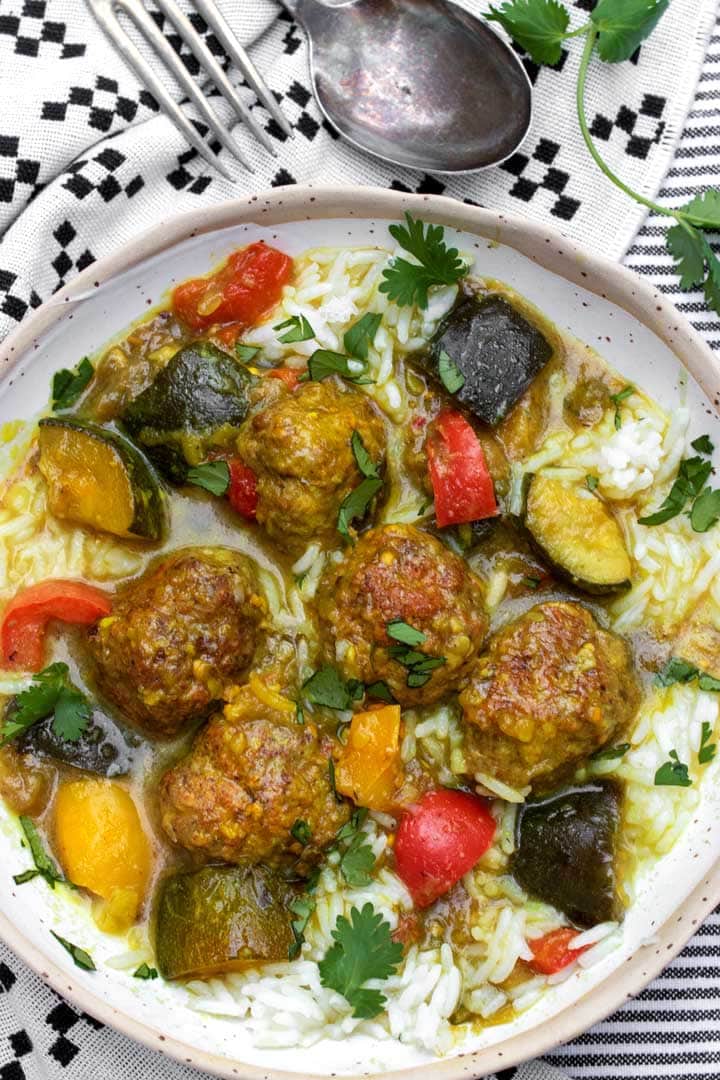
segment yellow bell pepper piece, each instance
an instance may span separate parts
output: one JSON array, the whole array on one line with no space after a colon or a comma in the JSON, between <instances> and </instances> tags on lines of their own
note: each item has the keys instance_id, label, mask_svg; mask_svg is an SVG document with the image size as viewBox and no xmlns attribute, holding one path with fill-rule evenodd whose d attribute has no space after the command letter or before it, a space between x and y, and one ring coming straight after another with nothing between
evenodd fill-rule
<instances>
[{"instance_id":1,"label":"yellow bell pepper piece","mask_svg":"<svg viewBox=\"0 0 720 1080\"><path fill-rule=\"evenodd\" d=\"M394 806L393 797L402 780L402 770L400 758L400 705L388 705L355 714L352 720L347 740L335 768L335 781L338 792L354 800L356 804L381 812L391 811Z\"/></svg>"}]
</instances>

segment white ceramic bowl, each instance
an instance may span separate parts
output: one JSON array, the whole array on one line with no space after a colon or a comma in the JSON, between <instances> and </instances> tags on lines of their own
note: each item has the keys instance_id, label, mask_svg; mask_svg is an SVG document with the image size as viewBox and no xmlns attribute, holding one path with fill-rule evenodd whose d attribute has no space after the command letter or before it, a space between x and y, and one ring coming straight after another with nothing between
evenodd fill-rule
<instances>
[{"instance_id":1,"label":"white ceramic bowl","mask_svg":"<svg viewBox=\"0 0 720 1080\"><path fill-rule=\"evenodd\" d=\"M408 195L372 189L310 189L293 187L227 203L170 220L84 272L29 317L0 347L0 421L31 414L45 405L51 373L94 351L158 301L173 283L208 270L232 250L261 237L294 255L311 246L387 243L387 222L399 219L404 211L459 231L457 246L476 252L476 272L508 281L560 326L597 348L612 365L672 410L683 366L690 372L688 403L699 424L720 444L720 423L714 410L720 390L720 363L669 302L631 273L530 222L505 217L441 197ZM720 783L706 784L700 811L680 844L643 883L639 899L628 912L622 945L597 966L573 976L510 1024L491 1027L464 1046L462 1055L436 1060L398 1043L358 1037L299 1050L253 1050L240 1021L211 1018L185 1008L164 984L134 980L101 964L113 949L100 941L93 950L101 970L91 974L79 971L47 932L51 928L92 946L91 930L78 911L67 911L39 879L18 890L11 880L19 861L20 845L7 815L0 822L0 936L51 985L82 1009L147 1045L219 1075L252 1079L382 1074L416 1080L459 1080L516 1064L576 1035L639 991L676 954L699 923L720 900Z\"/></svg>"}]
</instances>

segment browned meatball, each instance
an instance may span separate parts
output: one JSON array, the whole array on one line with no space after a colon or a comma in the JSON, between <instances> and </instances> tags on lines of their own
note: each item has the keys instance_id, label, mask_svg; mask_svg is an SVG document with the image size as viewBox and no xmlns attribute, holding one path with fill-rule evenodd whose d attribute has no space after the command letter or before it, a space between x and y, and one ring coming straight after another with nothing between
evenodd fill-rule
<instances>
[{"instance_id":1,"label":"browned meatball","mask_svg":"<svg viewBox=\"0 0 720 1080\"><path fill-rule=\"evenodd\" d=\"M171 736L207 715L227 684L238 679L251 663L266 613L266 601L261 595L251 561L231 548L181 548L117 592L112 613L89 632L88 640L99 687L126 718L155 736Z\"/></svg>"},{"instance_id":2,"label":"browned meatball","mask_svg":"<svg viewBox=\"0 0 720 1080\"><path fill-rule=\"evenodd\" d=\"M342 388L330 381L302 383L294 392L285 392L253 415L243 427L237 441L239 456L257 475L257 520L275 542L289 552L300 553L310 541L335 538L337 517L341 502L362 480L351 449L352 431L358 431L373 462L381 466L384 457L385 433L380 414L367 396L355 390Z\"/></svg>"},{"instance_id":3,"label":"browned meatball","mask_svg":"<svg viewBox=\"0 0 720 1080\"><path fill-rule=\"evenodd\" d=\"M483 585L466 563L433 537L410 525L392 525L368 531L338 564L331 564L325 573L318 594L318 606L327 659L338 664L346 678L357 678L365 683L384 680L399 703L409 705L433 703L457 687L480 648L487 629ZM413 677L413 664L401 663L402 657L394 656L398 645L387 635L387 623L401 619L426 637L416 648L427 657L441 658L445 662L428 672L416 667L419 678Z\"/></svg>"},{"instance_id":4,"label":"browned meatball","mask_svg":"<svg viewBox=\"0 0 720 1080\"><path fill-rule=\"evenodd\" d=\"M516 788L548 789L559 780L572 774L581 762L603 745L630 720L640 699L628 648L623 640L600 627L590 612L578 603L550 602L535 606L495 634L473 668L469 685L460 696L466 726L465 751L469 772L481 772Z\"/></svg>"},{"instance_id":5,"label":"browned meatball","mask_svg":"<svg viewBox=\"0 0 720 1080\"><path fill-rule=\"evenodd\" d=\"M297 725L293 712L282 711L257 697L252 685L243 687L221 715L214 716L200 733L190 754L166 773L160 782L160 808L162 824L170 839L209 858L235 863L265 863L273 866L288 860L303 867L317 861L320 853L350 816L349 804L338 803L330 786L329 765L333 742L319 737L313 724ZM296 822L306 822L312 837L305 846L290 834Z\"/></svg>"}]
</instances>

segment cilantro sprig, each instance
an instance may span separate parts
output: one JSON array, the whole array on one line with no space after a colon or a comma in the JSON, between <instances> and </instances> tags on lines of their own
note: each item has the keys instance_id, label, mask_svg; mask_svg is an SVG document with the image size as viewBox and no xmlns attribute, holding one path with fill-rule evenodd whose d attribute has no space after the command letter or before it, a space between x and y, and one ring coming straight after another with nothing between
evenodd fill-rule
<instances>
[{"instance_id":1,"label":"cilantro sprig","mask_svg":"<svg viewBox=\"0 0 720 1080\"><path fill-rule=\"evenodd\" d=\"M571 31L569 9L557 0L505 0L500 4L491 7L487 18L498 23L538 64L553 66L561 60L563 43L574 37L584 38L584 49L578 72L576 103L579 124L585 144L597 166L612 183L632 199L657 214L674 221L666 233L666 245L676 264L681 289L686 291L702 286L708 306L720 314L720 262L705 234L720 231L720 190L711 188L682 206L674 208L662 206L631 188L607 164L594 142L587 122L585 99L588 70L595 53L604 62L613 64L629 60L641 44L653 31L669 6L669 0L599 0L590 14L588 22Z\"/></svg>"},{"instance_id":2,"label":"cilantro sprig","mask_svg":"<svg viewBox=\"0 0 720 1080\"><path fill-rule=\"evenodd\" d=\"M230 470L227 461L217 460L202 463L188 470L187 477L188 484L199 487L217 496L222 496L226 494L230 485Z\"/></svg>"},{"instance_id":3,"label":"cilantro sprig","mask_svg":"<svg viewBox=\"0 0 720 1080\"><path fill-rule=\"evenodd\" d=\"M657 511L638 519L639 524L646 526L656 526L662 524L681 514L688 502L697 500L704 494L706 482L712 471L712 462L699 456L695 456L681 461L676 479L664 501ZM695 531L706 531L704 528Z\"/></svg>"},{"instance_id":4,"label":"cilantro sprig","mask_svg":"<svg viewBox=\"0 0 720 1080\"><path fill-rule=\"evenodd\" d=\"M353 1008L353 1015L358 1018L371 1018L381 1013L387 1001L380 990L367 988L365 984L371 979L385 980L395 973L402 959L403 947L400 942L393 942L389 923L368 902L360 909L352 907L349 920L342 915L338 916L335 928L331 933L334 943L319 964L321 984L342 994Z\"/></svg>"},{"instance_id":5,"label":"cilantro sprig","mask_svg":"<svg viewBox=\"0 0 720 1080\"><path fill-rule=\"evenodd\" d=\"M61 369L54 374L52 382L52 407L54 411L63 410L71 407L80 397L94 376L94 367L88 358L84 357L78 364L75 369Z\"/></svg>"},{"instance_id":6,"label":"cilantro sprig","mask_svg":"<svg viewBox=\"0 0 720 1080\"><path fill-rule=\"evenodd\" d=\"M696 680L699 689L708 692L720 692L720 680L702 671L694 665L678 657L671 657L660 671L655 675L654 684L658 687L667 687L677 683L687 684Z\"/></svg>"},{"instance_id":7,"label":"cilantro sprig","mask_svg":"<svg viewBox=\"0 0 720 1080\"><path fill-rule=\"evenodd\" d=\"M406 225L393 224L389 226L389 232L399 245L418 261L412 262L396 256L382 274L383 279L378 289L401 307L416 304L423 309L428 307L428 290L435 285L450 285L458 281L466 271L466 266L457 249L448 247L444 239L444 229L441 225L424 224L405 212Z\"/></svg>"},{"instance_id":8,"label":"cilantro sprig","mask_svg":"<svg viewBox=\"0 0 720 1080\"><path fill-rule=\"evenodd\" d=\"M52 728L55 734L69 742L76 742L86 729L91 717L91 706L87 699L68 679L68 666L61 662L55 662L34 676L30 686L16 695L8 704L0 730L0 746L4 745L25 732L37 722L53 714Z\"/></svg>"}]
</instances>

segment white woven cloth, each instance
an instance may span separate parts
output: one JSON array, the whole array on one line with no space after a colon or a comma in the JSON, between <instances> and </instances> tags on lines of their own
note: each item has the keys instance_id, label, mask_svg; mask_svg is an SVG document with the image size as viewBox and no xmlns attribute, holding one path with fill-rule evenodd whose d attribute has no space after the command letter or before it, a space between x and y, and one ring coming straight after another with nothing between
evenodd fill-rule
<instances>
[{"instance_id":1,"label":"white woven cloth","mask_svg":"<svg viewBox=\"0 0 720 1080\"><path fill-rule=\"evenodd\" d=\"M678 291L662 240L664 222L653 217L642 227L643 212L603 180L581 146L572 104L579 49L573 44L555 70L528 68L536 86L534 126L522 150L502 167L474 177L441 178L381 165L337 140L321 118L310 93L304 35L272 0L220 0L221 6L267 77L297 133L288 141L257 105L256 115L276 141L277 159L234 129L256 170L230 183L212 171L183 141L110 47L81 0L0 0L0 339L42 301L84 267L170 215L245 192L288 183L359 183L446 194L548 222L591 248L620 259L630 246L627 262L667 291ZM633 62L611 68L594 64L588 90L588 110L594 133L612 167L642 193L653 196L666 176L661 202L686 201L702 186L720 183L720 34L715 31L696 87L716 13L716 0L673 0L658 29ZM544 1061L500 1073L498 1080L554 1080L558 1078L706 1080L720 1076L720 915L713 916L661 978L625 1009ZM192 1080L199 1074L149 1052L63 1003L0 943L0 1080ZM714 347L720 347L720 320L706 311L699 293L675 298ZM592 0L567 1L576 22L585 19ZM487 10L489 0L464 0L473 11ZM218 110L229 123L230 109L214 98ZM157 15L169 38L179 44Z\"/></svg>"}]
</instances>

